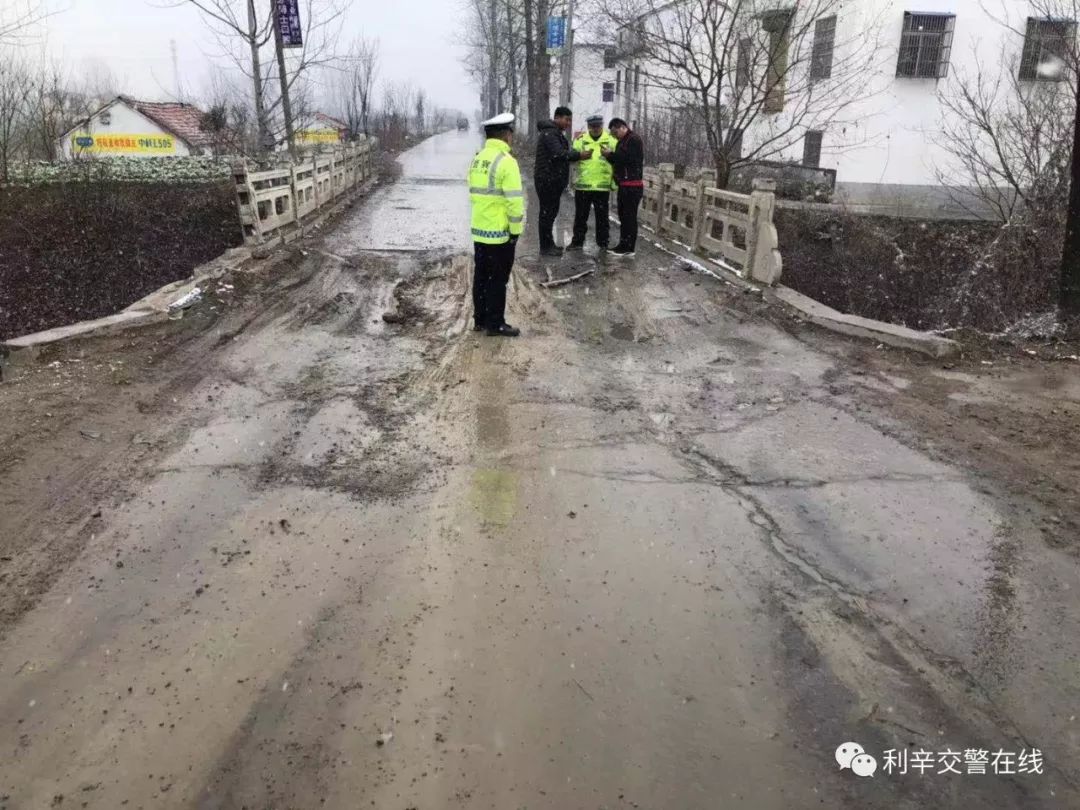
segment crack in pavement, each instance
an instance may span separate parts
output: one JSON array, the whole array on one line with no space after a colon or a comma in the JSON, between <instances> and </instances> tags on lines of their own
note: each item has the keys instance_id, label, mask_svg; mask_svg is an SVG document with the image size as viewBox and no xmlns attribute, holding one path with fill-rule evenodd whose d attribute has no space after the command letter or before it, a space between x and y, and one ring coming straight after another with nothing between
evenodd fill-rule
<instances>
[{"instance_id":1,"label":"crack in pavement","mask_svg":"<svg viewBox=\"0 0 1080 810\"><path fill-rule=\"evenodd\" d=\"M869 619L873 632L913 669L922 670L911 664L900 645L915 651L925 663L961 682L968 695L977 695L980 706L972 706L970 710L981 714L999 733L1021 741L1029 748L1037 748L1003 712L989 693L960 660L937 652L896 622L873 609L867 597L852 590L843 583L827 574L785 540L781 528L755 496L744 491L754 486L730 465L695 448L680 448L681 455L693 466L703 470L705 476L714 471L720 474L711 476L720 488L736 499L746 512L749 520L761 529L768 539L769 545L779 557L812 582L825 587L843 602ZM1074 788L1078 785L1064 770L1058 769L1061 777ZM920 671L919 678L926 680Z\"/></svg>"},{"instance_id":2,"label":"crack in pavement","mask_svg":"<svg viewBox=\"0 0 1080 810\"><path fill-rule=\"evenodd\" d=\"M834 485L874 482L903 484L910 483L966 483L966 478L955 476L923 475L914 474L889 473L877 475L842 477L829 479L809 479L789 478L761 479L745 478L739 483L739 487L752 488L780 488L803 489L819 488Z\"/></svg>"}]
</instances>

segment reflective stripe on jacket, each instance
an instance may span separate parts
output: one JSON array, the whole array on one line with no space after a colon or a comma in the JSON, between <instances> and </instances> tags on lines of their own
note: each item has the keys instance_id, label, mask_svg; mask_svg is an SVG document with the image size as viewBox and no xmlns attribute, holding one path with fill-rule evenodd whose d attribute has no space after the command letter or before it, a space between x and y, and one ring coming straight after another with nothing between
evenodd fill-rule
<instances>
[{"instance_id":1,"label":"reflective stripe on jacket","mask_svg":"<svg viewBox=\"0 0 1080 810\"><path fill-rule=\"evenodd\" d=\"M578 179L575 185L576 189L586 191L610 191L613 187L613 167L601 154L601 146L614 151L619 142L605 129L598 138L594 139L587 130L573 142L573 149L579 152L592 149L592 156L588 159L582 159L579 163Z\"/></svg>"},{"instance_id":2,"label":"reflective stripe on jacket","mask_svg":"<svg viewBox=\"0 0 1080 810\"><path fill-rule=\"evenodd\" d=\"M519 236L523 232L525 203L520 170L517 162L511 154L509 145L500 139L488 139L473 161L468 176L471 206L471 231L473 241L488 244L504 244L513 236Z\"/></svg>"}]
</instances>

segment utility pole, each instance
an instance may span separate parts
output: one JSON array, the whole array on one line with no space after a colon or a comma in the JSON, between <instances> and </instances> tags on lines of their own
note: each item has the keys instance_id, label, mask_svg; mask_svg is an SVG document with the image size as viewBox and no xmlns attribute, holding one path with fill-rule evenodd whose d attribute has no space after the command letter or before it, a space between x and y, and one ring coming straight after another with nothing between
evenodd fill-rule
<instances>
[{"instance_id":1,"label":"utility pole","mask_svg":"<svg viewBox=\"0 0 1080 810\"><path fill-rule=\"evenodd\" d=\"M573 67L573 49L574 39L573 32L574 10L575 5L574 0L568 0L565 40L560 69L561 73L560 103L571 106L572 83L571 78Z\"/></svg>"},{"instance_id":2,"label":"utility pole","mask_svg":"<svg viewBox=\"0 0 1080 810\"><path fill-rule=\"evenodd\" d=\"M282 109L285 125L287 145L291 157L296 158L295 148L294 129L288 80L284 51L284 45L277 6L275 6L272 16L276 55L278 66Z\"/></svg>"}]
</instances>

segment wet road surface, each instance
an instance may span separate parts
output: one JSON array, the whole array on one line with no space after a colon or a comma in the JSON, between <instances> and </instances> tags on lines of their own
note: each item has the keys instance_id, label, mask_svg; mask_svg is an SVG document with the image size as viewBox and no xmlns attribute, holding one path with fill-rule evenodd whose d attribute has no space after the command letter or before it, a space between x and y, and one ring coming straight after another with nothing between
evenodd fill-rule
<instances>
[{"instance_id":1,"label":"wet road surface","mask_svg":"<svg viewBox=\"0 0 1080 810\"><path fill-rule=\"evenodd\" d=\"M1038 542L1027 525L954 469L899 442L842 383L833 359L726 305L715 281L672 268L670 258L646 245L633 263L604 266L590 254L542 264L526 238L512 285L509 319L526 333L517 341L481 338L468 331L467 197L463 179L476 136L447 132L403 156L404 177L357 208L309 250L319 272L289 293L289 303L225 342L159 433L174 448L150 469L131 470L130 498L104 517L103 530L0 646L0 714L5 742L0 807L399 808L767 808L1078 807L1076 562ZM939 751L1042 749L1043 774L939 774ZM839 770L833 751L850 739L879 759L873 779ZM933 770L885 773L885 749L933 752ZM598 274L546 291L536 282L596 264ZM388 308L408 316L400 327L382 322Z\"/></svg>"}]
</instances>

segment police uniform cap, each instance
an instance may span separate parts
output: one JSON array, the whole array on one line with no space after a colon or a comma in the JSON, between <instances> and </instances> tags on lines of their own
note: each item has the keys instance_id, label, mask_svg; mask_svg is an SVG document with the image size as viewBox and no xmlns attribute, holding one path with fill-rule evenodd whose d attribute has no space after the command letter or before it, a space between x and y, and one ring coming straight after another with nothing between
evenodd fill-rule
<instances>
[{"instance_id":1,"label":"police uniform cap","mask_svg":"<svg viewBox=\"0 0 1080 810\"><path fill-rule=\"evenodd\" d=\"M588 125L602 125L604 121L603 115L595 114L587 117L586 121Z\"/></svg>"},{"instance_id":2,"label":"police uniform cap","mask_svg":"<svg viewBox=\"0 0 1080 810\"><path fill-rule=\"evenodd\" d=\"M514 126L515 116L511 113L501 113L481 123L486 132L493 133L509 130L513 130Z\"/></svg>"}]
</instances>

